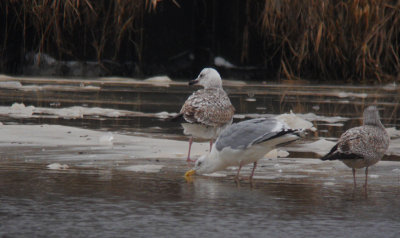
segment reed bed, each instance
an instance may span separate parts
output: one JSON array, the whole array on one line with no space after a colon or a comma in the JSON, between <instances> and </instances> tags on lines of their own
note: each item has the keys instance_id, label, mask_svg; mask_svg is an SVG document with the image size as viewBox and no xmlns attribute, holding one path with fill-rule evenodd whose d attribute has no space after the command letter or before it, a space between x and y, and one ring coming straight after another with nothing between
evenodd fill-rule
<instances>
[{"instance_id":1,"label":"reed bed","mask_svg":"<svg viewBox=\"0 0 400 238\"><path fill-rule=\"evenodd\" d=\"M7 23L7 27L4 31L4 42L7 42L7 38L11 32L21 29L20 36L23 40L23 47L25 51L33 50L40 53L45 52L51 52L54 57L61 58L70 57L76 59L92 58L94 55L99 61L104 58L115 59L121 56L121 46L125 44L133 44L135 47L135 52L129 52L140 58L142 41L140 32L141 22L144 13L145 7L151 9L154 5L151 0L143 1L120 0L116 1L98 0L99 1L87 0L34 0L14 1L1 1L0 8L6 15Z\"/></svg>"},{"instance_id":2,"label":"reed bed","mask_svg":"<svg viewBox=\"0 0 400 238\"><path fill-rule=\"evenodd\" d=\"M242 31L231 31L241 33L242 37L234 35L228 37L240 40L242 46L231 50L236 51L240 57L231 60L237 65L244 64L250 55L248 49L261 48L255 52L263 55L262 64L256 64L287 79L297 79L302 78L324 80L345 80L353 82L387 82L400 77L400 1L370 0L329 0L325 1L313 0L266 0L262 1L250 0L234 14L227 14L223 17L235 19L242 17L241 22L246 22ZM168 1L183 11L187 10L179 5L183 1L175 0L97 0L7 0L0 1L1 19L4 23L0 28L2 39L0 39L0 68L13 57L23 58L26 53L31 52L48 53L57 59L91 60L96 59L101 63L104 59L120 62L132 61L140 68L143 57L143 48L147 44L147 48L151 48L150 43L145 41L146 36L144 18L157 14L158 3ZM238 0L231 3L204 1L200 4L184 5L191 7L206 4L229 4L243 6ZM249 33L249 21L256 22L256 31ZM206 13L210 19L216 19L213 15ZM207 22L203 19L190 18L203 22ZM219 51L211 46L211 51ZM255 38L264 40L255 42ZM222 36L213 35L214 38Z\"/></svg>"},{"instance_id":3,"label":"reed bed","mask_svg":"<svg viewBox=\"0 0 400 238\"><path fill-rule=\"evenodd\" d=\"M398 77L400 70L400 1L372 0L336 1L327 1L309 0L305 1L281 0L266 0L262 17L261 29L265 37L266 48L275 50L276 57L280 62L280 73L289 79L304 77L326 79L344 79L350 81L376 81L381 82Z\"/></svg>"}]
</instances>

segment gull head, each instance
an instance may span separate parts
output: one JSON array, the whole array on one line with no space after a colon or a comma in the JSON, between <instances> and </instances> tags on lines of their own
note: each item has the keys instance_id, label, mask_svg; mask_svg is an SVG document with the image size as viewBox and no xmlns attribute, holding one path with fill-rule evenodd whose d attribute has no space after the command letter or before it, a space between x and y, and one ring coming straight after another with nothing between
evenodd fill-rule
<instances>
[{"instance_id":1,"label":"gull head","mask_svg":"<svg viewBox=\"0 0 400 238\"><path fill-rule=\"evenodd\" d=\"M193 85L197 84L203 86L205 89L210 88L222 88L222 81L220 75L215 69L211 68L204 68L200 73L196 79L190 81L189 84L189 85Z\"/></svg>"},{"instance_id":2,"label":"gull head","mask_svg":"<svg viewBox=\"0 0 400 238\"><path fill-rule=\"evenodd\" d=\"M380 126L384 127L383 126L380 121L380 118L378 110L376 106L369 106L364 110L363 117L363 124L365 125Z\"/></svg>"},{"instance_id":3,"label":"gull head","mask_svg":"<svg viewBox=\"0 0 400 238\"><path fill-rule=\"evenodd\" d=\"M208 166L209 168L207 161L208 163L208 157L207 155L203 155L196 160L195 165L192 169L188 170L185 174L185 177L189 177L196 173L201 173L199 174L207 173L209 169Z\"/></svg>"}]
</instances>

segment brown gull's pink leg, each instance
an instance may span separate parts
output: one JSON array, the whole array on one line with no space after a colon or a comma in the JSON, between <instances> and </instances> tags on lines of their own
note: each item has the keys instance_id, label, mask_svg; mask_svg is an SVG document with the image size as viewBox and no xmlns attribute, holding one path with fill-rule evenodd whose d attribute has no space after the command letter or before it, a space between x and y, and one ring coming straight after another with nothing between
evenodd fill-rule
<instances>
[{"instance_id":1,"label":"brown gull's pink leg","mask_svg":"<svg viewBox=\"0 0 400 238\"><path fill-rule=\"evenodd\" d=\"M356 179L355 175L356 171L355 168L352 168L353 177L354 187L356 187Z\"/></svg>"},{"instance_id":2,"label":"brown gull's pink leg","mask_svg":"<svg viewBox=\"0 0 400 238\"><path fill-rule=\"evenodd\" d=\"M191 137L190 136L189 145L189 149L187 158L187 162L195 162L195 160L191 160L190 158L191 148L193 142L193 138Z\"/></svg>"}]
</instances>

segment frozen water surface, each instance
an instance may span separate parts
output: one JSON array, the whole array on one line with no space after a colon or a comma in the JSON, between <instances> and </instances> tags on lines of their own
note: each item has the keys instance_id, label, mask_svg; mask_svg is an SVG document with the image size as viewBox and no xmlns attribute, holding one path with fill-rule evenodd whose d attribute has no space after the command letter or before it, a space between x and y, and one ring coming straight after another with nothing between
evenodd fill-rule
<instances>
[{"instance_id":1,"label":"frozen water surface","mask_svg":"<svg viewBox=\"0 0 400 238\"><path fill-rule=\"evenodd\" d=\"M367 86L357 87L353 86L262 84L247 83L227 80L224 85L237 111L236 121L262 116L274 116L282 114L281 118L294 125L310 128L304 140L271 152L260 161L252 185L245 179L238 185L232 181L237 169L232 167L220 172L204 176L195 176L188 182L182 177L188 166L185 161L188 143L179 124L163 120L177 113L185 99L196 88L189 88L186 83L159 76L143 81L124 78L81 79L55 79L0 76L0 237L186 237L190 236L213 237L350 237L398 237L400 228L400 167L399 158L400 154L399 123L397 106L400 98L399 87L395 84L378 87ZM322 162L316 158L328 151L342 133L349 128L360 125L363 106L375 102L381 110L382 120L392 138L389 150L383 160L369 170L369 185L366 193L363 188L364 170L357 170L357 188L353 188L351 170L338 161ZM197 157L208 152L208 142L193 143L192 156ZM242 168L242 176L249 176L252 165Z\"/></svg>"}]
</instances>

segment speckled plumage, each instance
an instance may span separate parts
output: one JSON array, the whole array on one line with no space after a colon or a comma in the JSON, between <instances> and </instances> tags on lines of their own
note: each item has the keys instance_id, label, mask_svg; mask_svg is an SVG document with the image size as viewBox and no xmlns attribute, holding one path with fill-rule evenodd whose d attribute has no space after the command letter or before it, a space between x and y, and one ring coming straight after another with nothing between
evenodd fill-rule
<instances>
[{"instance_id":1,"label":"speckled plumage","mask_svg":"<svg viewBox=\"0 0 400 238\"><path fill-rule=\"evenodd\" d=\"M363 121L363 126L352 128L343 133L336 144L327 155L321 158L323 160L340 160L349 167L353 169L353 177L356 169L362 168L366 167L366 176L368 172L368 167L379 162L385 153L389 146L390 138L380 120L379 114L375 106L369 106L364 112ZM354 178L354 185L355 183L355 176ZM367 176L366 181L367 183Z\"/></svg>"},{"instance_id":2,"label":"speckled plumage","mask_svg":"<svg viewBox=\"0 0 400 238\"><path fill-rule=\"evenodd\" d=\"M194 93L187 99L180 112L182 113L185 120L190 123L199 123L208 126L218 127L231 122L234 114L234 108L231 103L227 95L222 88L212 88L208 89L203 89L199 90Z\"/></svg>"},{"instance_id":3,"label":"speckled plumage","mask_svg":"<svg viewBox=\"0 0 400 238\"><path fill-rule=\"evenodd\" d=\"M343 158L341 161L351 168L361 168L370 166L378 162L382 158L388 147L389 143L389 137L385 129L377 126L364 125L364 126L357 127L350 129L343 134L340 138L338 142L338 146L337 151L340 153L350 155L354 155L354 158Z\"/></svg>"},{"instance_id":4,"label":"speckled plumage","mask_svg":"<svg viewBox=\"0 0 400 238\"><path fill-rule=\"evenodd\" d=\"M185 102L180 111L180 116L181 114L187 123L182 123L184 130L184 134L193 136L194 138L210 139L210 145L212 145L212 140L217 138L220 132L227 126L231 124L235 110L230 101L228 96L222 87L222 81L220 75L215 69L209 68L204 68L196 79L191 81L189 84L198 84L205 87L193 93ZM190 139L189 144L188 161L190 161L190 151L192 139Z\"/></svg>"}]
</instances>

